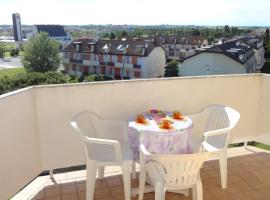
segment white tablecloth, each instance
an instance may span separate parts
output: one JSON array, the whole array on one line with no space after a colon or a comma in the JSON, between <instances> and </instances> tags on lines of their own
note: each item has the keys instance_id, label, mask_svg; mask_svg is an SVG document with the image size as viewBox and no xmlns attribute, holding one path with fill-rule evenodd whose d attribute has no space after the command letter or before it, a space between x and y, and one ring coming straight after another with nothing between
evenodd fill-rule
<instances>
[{"instance_id":1,"label":"white tablecloth","mask_svg":"<svg viewBox=\"0 0 270 200\"><path fill-rule=\"evenodd\" d=\"M153 121L149 115L145 114L145 116L149 121L149 125L145 125L139 124L135 122L135 117L131 118L128 125L128 135L130 148L132 149L134 156L134 160L139 160L139 148L140 144L144 144L144 145L150 153L171 154L177 154L182 153L180 154L192 153L192 149L190 141L190 133L192 129L193 124L191 119L187 117L183 120L173 120L173 125L174 129L170 130L160 129L156 122L154 120ZM170 115L169 111L166 113Z\"/></svg>"}]
</instances>

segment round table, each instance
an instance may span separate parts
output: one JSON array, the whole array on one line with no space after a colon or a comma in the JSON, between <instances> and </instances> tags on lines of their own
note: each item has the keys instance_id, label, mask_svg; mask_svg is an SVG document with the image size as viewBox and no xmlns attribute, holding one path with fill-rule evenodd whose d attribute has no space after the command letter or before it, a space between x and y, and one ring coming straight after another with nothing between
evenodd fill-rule
<instances>
[{"instance_id":1,"label":"round table","mask_svg":"<svg viewBox=\"0 0 270 200\"><path fill-rule=\"evenodd\" d=\"M128 125L128 136L130 148L133 150L134 160L139 161L139 147L142 143L150 153L167 154L183 154L192 153L192 151L190 135L193 125L192 121L189 117L185 116L184 120L176 120L172 119L174 128L172 130L168 130L159 128L158 124L153 120L153 117L146 113L144 113L145 118L148 119L148 125L139 124L135 121L136 117L130 118ZM166 112L167 116L171 116L171 112Z\"/></svg>"}]
</instances>

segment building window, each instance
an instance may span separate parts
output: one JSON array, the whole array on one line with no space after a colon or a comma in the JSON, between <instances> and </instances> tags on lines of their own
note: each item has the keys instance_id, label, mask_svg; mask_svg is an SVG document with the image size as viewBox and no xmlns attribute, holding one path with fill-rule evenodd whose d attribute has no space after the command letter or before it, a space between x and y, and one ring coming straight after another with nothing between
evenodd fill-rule
<instances>
[{"instance_id":1,"label":"building window","mask_svg":"<svg viewBox=\"0 0 270 200\"><path fill-rule=\"evenodd\" d=\"M139 71L134 71L134 77L136 78L140 78L141 76L141 72Z\"/></svg>"},{"instance_id":2,"label":"building window","mask_svg":"<svg viewBox=\"0 0 270 200\"><path fill-rule=\"evenodd\" d=\"M137 63L138 65L142 65L142 58L138 57L137 59Z\"/></svg>"},{"instance_id":3,"label":"building window","mask_svg":"<svg viewBox=\"0 0 270 200\"><path fill-rule=\"evenodd\" d=\"M122 55L117 55L117 61L118 63L122 63Z\"/></svg>"},{"instance_id":4,"label":"building window","mask_svg":"<svg viewBox=\"0 0 270 200\"><path fill-rule=\"evenodd\" d=\"M74 63L72 66L72 71L76 71L76 65Z\"/></svg>"},{"instance_id":5,"label":"building window","mask_svg":"<svg viewBox=\"0 0 270 200\"><path fill-rule=\"evenodd\" d=\"M136 56L132 56L132 64L137 64L137 57Z\"/></svg>"}]
</instances>

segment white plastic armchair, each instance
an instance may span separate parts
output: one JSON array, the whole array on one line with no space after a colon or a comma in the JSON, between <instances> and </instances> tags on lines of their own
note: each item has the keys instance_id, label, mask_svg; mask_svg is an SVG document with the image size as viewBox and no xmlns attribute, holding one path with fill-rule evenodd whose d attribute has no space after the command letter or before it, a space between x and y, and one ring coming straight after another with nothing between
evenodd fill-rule
<instances>
[{"instance_id":1,"label":"white plastic armchair","mask_svg":"<svg viewBox=\"0 0 270 200\"><path fill-rule=\"evenodd\" d=\"M128 145L127 140L127 123L122 121L105 119L90 111L87 111L76 114L72 119L70 123L73 128L79 133L84 145L85 153L86 151L87 169L87 190L86 194L87 200L93 200L94 194L96 175L98 169L98 177L103 179L104 173L104 166L121 166L123 171L124 190L125 194L125 200L130 200L130 192L131 188L130 177L130 170L133 164L132 153Z\"/></svg>"},{"instance_id":2,"label":"white plastic armchair","mask_svg":"<svg viewBox=\"0 0 270 200\"><path fill-rule=\"evenodd\" d=\"M143 164L148 175L155 190L155 200L164 200L166 190L172 190L185 189L192 188L192 196L193 200L202 200L203 198L202 184L200 176L200 169L205 161L211 157L214 153L208 152L192 154L171 154L167 155L161 154L151 154L147 151L143 145L140 145L140 151L141 159L145 161ZM144 187L146 186L142 183L139 190L139 200L143 199ZM141 176L145 181L145 176Z\"/></svg>"},{"instance_id":3,"label":"white plastic armchair","mask_svg":"<svg viewBox=\"0 0 270 200\"><path fill-rule=\"evenodd\" d=\"M235 127L238 122L240 118L240 114L235 110L229 107L221 105L210 105L203 109L200 113L189 115L192 119L194 124L194 131L199 140L192 137L193 141L201 141L201 146L200 144L199 152L206 151L211 152L215 152L219 159L220 170L221 176L221 185L223 189L227 188L227 149L229 142L231 130ZM199 124L200 128L196 127L196 124ZM202 129L202 124L204 125L204 129Z\"/></svg>"}]
</instances>

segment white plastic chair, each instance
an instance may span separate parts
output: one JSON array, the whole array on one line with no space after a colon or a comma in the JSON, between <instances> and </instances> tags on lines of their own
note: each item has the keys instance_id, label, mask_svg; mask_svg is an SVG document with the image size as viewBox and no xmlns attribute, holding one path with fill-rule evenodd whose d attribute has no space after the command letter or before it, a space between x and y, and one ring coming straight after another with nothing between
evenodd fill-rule
<instances>
[{"instance_id":1,"label":"white plastic chair","mask_svg":"<svg viewBox=\"0 0 270 200\"><path fill-rule=\"evenodd\" d=\"M232 108L226 106L220 105L211 105L204 108L201 112L194 114L188 116L193 119L194 128L193 132L197 135L191 140L198 145L199 152L206 151L211 152L215 152L219 159L220 170L221 176L221 185L223 189L227 189L227 148L229 144L229 140L231 131L237 124L240 118L240 114ZM199 140L200 145L197 144Z\"/></svg>"},{"instance_id":2,"label":"white plastic chair","mask_svg":"<svg viewBox=\"0 0 270 200\"><path fill-rule=\"evenodd\" d=\"M104 174L104 166L121 166L123 171L123 178L124 186L125 200L130 200L131 196L131 191L130 170L132 166L133 162L132 151L131 151L127 142L127 123L122 121L112 120L105 119L90 111L87 111L76 114L72 119L70 124L80 135L83 142L86 154L87 160L87 185L86 183L87 190L86 194L87 200L93 200L94 194L96 174L98 168L98 178L103 178Z\"/></svg>"},{"instance_id":3,"label":"white plastic chair","mask_svg":"<svg viewBox=\"0 0 270 200\"><path fill-rule=\"evenodd\" d=\"M139 193L139 199L142 200L144 192L145 184L145 169L147 173L155 190L155 200L164 200L166 190L178 190L192 188L192 196L193 200L202 200L203 198L202 184L200 176L200 169L205 161L211 157L213 153L209 152L200 153L192 154L171 154L167 155L163 154L151 154L147 151L143 145L141 145L140 148L141 163L143 171L141 176L143 184L140 184Z\"/></svg>"}]
</instances>

